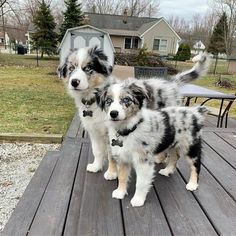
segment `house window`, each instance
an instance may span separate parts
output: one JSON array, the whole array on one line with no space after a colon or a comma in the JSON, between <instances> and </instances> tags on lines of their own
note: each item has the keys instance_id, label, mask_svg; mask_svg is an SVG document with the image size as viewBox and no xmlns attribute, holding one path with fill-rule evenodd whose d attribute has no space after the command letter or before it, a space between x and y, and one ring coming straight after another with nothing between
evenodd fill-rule
<instances>
[{"instance_id":1,"label":"house window","mask_svg":"<svg viewBox=\"0 0 236 236\"><path fill-rule=\"evenodd\" d=\"M153 48L153 50L162 51L166 51L167 49L167 40L165 39L154 39Z\"/></svg>"},{"instance_id":2,"label":"house window","mask_svg":"<svg viewBox=\"0 0 236 236\"><path fill-rule=\"evenodd\" d=\"M131 37L129 38L125 38L125 47L123 48L127 49L131 49L132 40Z\"/></svg>"},{"instance_id":3,"label":"house window","mask_svg":"<svg viewBox=\"0 0 236 236\"><path fill-rule=\"evenodd\" d=\"M138 49L138 39L136 36L134 39L133 37L133 41L132 48L134 49Z\"/></svg>"},{"instance_id":4,"label":"house window","mask_svg":"<svg viewBox=\"0 0 236 236\"><path fill-rule=\"evenodd\" d=\"M161 39L154 39L153 48L153 50L159 50L160 40Z\"/></svg>"}]
</instances>

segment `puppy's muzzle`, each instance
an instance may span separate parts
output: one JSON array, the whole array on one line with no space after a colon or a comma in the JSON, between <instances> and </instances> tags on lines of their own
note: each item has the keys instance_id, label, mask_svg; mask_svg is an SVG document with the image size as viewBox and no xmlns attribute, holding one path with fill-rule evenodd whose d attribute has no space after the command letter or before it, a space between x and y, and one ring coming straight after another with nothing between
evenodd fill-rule
<instances>
[{"instance_id":1,"label":"puppy's muzzle","mask_svg":"<svg viewBox=\"0 0 236 236\"><path fill-rule=\"evenodd\" d=\"M116 119L118 117L119 113L118 111L114 110L113 109L110 113L111 118Z\"/></svg>"},{"instance_id":2,"label":"puppy's muzzle","mask_svg":"<svg viewBox=\"0 0 236 236\"><path fill-rule=\"evenodd\" d=\"M77 88L79 86L80 82L78 79L72 79L71 82L72 87Z\"/></svg>"}]
</instances>

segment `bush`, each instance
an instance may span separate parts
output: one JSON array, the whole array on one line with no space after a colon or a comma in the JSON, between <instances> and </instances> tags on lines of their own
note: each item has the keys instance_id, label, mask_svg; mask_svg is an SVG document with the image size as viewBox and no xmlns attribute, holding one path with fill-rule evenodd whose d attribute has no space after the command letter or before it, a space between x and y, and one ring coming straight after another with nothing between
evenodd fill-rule
<instances>
[{"instance_id":1,"label":"bush","mask_svg":"<svg viewBox=\"0 0 236 236\"><path fill-rule=\"evenodd\" d=\"M145 46L139 49L138 54L136 60L138 65L143 66L144 66L148 64L148 54L147 49Z\"/></svg>"},{"instance_id":2,"label":"bush","mask_svg":"<svg viewBox=\"0 0 236 236\"><path fill-rule=\"evenodd\" d=\"M191 54L191 50L189 45L187 44L181 44L178 49L178 51L176 55L175 56L175 60L182 61L190 60Z\"/></svg>"}]
</instances>

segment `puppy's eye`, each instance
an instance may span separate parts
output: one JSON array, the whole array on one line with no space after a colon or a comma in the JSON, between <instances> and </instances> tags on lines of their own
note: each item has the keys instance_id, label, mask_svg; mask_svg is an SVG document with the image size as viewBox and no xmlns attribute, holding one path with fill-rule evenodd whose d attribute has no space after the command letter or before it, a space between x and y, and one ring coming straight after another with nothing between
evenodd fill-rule
<instances>
[{"instance_id":1,"label":"puppy's eye","mask_svg":"<svg viewBox=\"0 0 236 236\"><path fill-rule=\"evenodd\" d=\"M92 67L89 65L88 65L84 67L83 66L82 70L87 73L90 73L90 75L93 71Z\"/></svg>"},{"instance_id":2,"label":"puppy's eye","mask_svg":"<svg viewBox=\"0 0 236 236\"><path fill-rule=\"evenodd\" d=\"M121 102L121 103L125 103L125 104L131 101L131 98L130 97L126 97L122 99Z\"/></svg>"},{"instance_id":3,"label":"puppy's eye","mask_svg":"<svg viewBox=\"0 0 236 236\"><path fill-rule=\"evenodd\" d=\"M107 98L105 102L106 102L107 105L112 105L110 104L114 101L110 98Z\"/></svg>"},{"instance_id":4,"label":"puppy's eye","mask_svg":"<svg viewBox=\"0 0 236 236\"><path fill-rule=\"evenodd\" d=\"M71 72L75 70L75 66L70 66L69 68L69 72Z\"/></svg>"}]
</instances>

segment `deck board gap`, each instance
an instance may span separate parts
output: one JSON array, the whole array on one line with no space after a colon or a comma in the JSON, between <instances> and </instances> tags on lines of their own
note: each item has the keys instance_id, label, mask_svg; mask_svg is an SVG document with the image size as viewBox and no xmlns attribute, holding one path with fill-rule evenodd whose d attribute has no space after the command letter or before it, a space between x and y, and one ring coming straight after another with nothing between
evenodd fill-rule
<instances>
[{"instance_id":1,"label":"deck board gap","mask_svg":"<svg viewBox=\"0 0 236 236\"><path fill-rule=\"evenodd\" d=\"M229 145L235 149L236 149L236 147L234 146L230 143L223 137L222 137L218 134L220 133L214 132L216 135Z\"/></svg>"},{"instance_id":2,"label":"deck board gap","mask_svg":"<svg viewBox=\"0 0 236 236\"><path fill-rule=\"evenodd\" d=\"M191 193L198 204L200 208L210 223L214 230L215 230L216 234L220 236L221 235L219 231L217 230L217 226L215 226L215 225L208 214L205 210L201 203L195 195L194 192L191 192ZM177 167L177 170L181 177L185 183L186 185L187 183L187 181L186 180L179 169Z\"/></svg>"},{"instance_id":3,"label":"deck board gap","mask_svg":"<svg viewBox=\"0 0 236 236\"><path fill-rule=\"evenodd\" d=\"M156 188L154 184L152 185L155 193L160 204L160 206L162 210L164 216L167 224L169 228L171 235L174 236L174 235L173 231L169 222L166 214L164 210L163 205L161 201Z\"/></svg>"},{"instance_id":4,"label":"deck board gap","mask_svg":"<svg viewBox=\"0 0 236 236\"><path fill-rule=\"evenodd\" d=\"M55 164L52 171L47 184L46 185L46 186L43 192L42 196L35 212L30 225L29 226L28 231L26 236L28 236L29 233L35 218L37 214L39 208L41 204L44 197L46 191L51 179L55 169L60 158L61 157L58 157L56 162L55 163Z\"/></svg>"},{"instance_id":5,"label":"deck board gap","mask_svg":"<svg viewBox=\"0 0 236 236\"><path fill-rule=\"evenodd\" d=\"M201 164L207 171L215 180L222 188L229 196L231 198L232 198L233 201L236 202L236 200L229 191L225 188L223 184L221 184L221 183L214 175L206 166L206 164L205 166L202 162Z\"/></svg>"},{"instance_id":6,"label":"deck board gap","mask_svg":"<svg viewBox=\"0 0 236 236\"><path fill-rule=\"evenodd\" d=\"M120 204L120 208L122 220L123 231L124 235L125 236L127 235L125 225L125 219L123 210L122 201L123 200L119 200Z\"/></svg>"},{"instance_id":7,"label":"deck board gap","mask_svg":"<svg viewBox=\"0 0 236 236\"><path fill-rule=\"evenodd\" d=\"M65 229L66 228L66 224L67 220L70 207L72 198L72 196L74 189L75 182L79 166L81 155L81 154L83 147L83 145L85 144L81 143L81 147L80 149L79 156L75 172L72 185L70 196L69 201L67 208L66 214L63 227L62 231L62 235L64 235Z\"/></svg>"},{"instance_id":8,"label":"deck board gap","mask_svg":"<svg viewBox=\"0 0 236 236\"><path fill-rule=\"evenodd\" d=\"M218 150L216 150L204 140L202 141L209 147L217 154L228 164L235 170L236 170L236 168L228 161L218 152L216 151Z\"/></svg>"}]
</instances>

